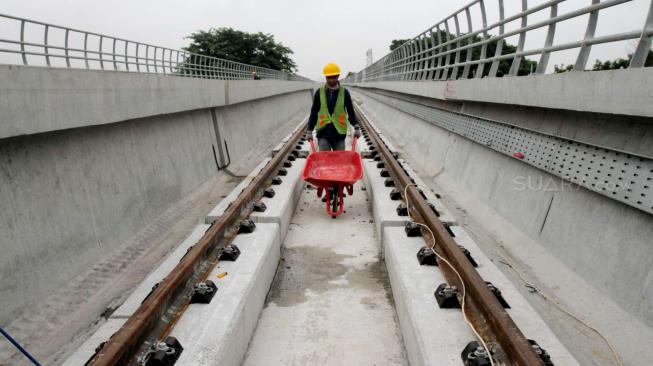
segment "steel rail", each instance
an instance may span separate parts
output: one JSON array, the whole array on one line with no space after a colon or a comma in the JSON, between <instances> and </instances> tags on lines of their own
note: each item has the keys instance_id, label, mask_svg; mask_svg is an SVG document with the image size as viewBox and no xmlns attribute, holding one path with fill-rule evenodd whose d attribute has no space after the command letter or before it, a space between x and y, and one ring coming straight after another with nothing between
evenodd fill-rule
<instances>
[{"instance_id":1,"label":"steel rail","mask_svg":"<svg viewBox=\"0 0 653 366\"><path fill-rule=\"evenodd\" d=\"M192 288L194 279L205 277L206 268L201 268L201 262L208 256L221 248L225 241L225 237L233 228L234 223L248 214L251 209L251 203L259 198L263 189L276 174L279 168L304 132L304 128L298 128L282 148L238 197L232 202L221 216L212 225L201 238L186 254L175 267L153 290L146 298L140 306L89 361L86 365L101 366L126 365L131 363L147 338L152 336L153 329L170 305L183 294L184 289ZM167 325L157 327L159 331L155 336L159 339L170 329ZM183 301L182 308L187 301Z\"/></svg>"},{"instance_id":2,"label":"steel rail","mask_svg":"<svg viewBox=\"0 0 653 366\"><path fill-rule=\"evenodd\" d=\"M466 296L465 301L471 304L467 313L469 319L480 334L487 336L498 343L505 355L513 365L528 366L545 365L526 338L490 290L484 280L474 268L453 239L442 222L437 217L410 178L367 120L367 116L356 106L359 118L377 151L381 156L394 181L397 188L406 193L411 204L410 210L417 213L417 219L433 232L437 251L455 267L465 284ZM460 288L457 277L445 272L445 276L450 284L455 284ZM444 272L444 266L438 266Z\"/></svg>"}]
</instances>

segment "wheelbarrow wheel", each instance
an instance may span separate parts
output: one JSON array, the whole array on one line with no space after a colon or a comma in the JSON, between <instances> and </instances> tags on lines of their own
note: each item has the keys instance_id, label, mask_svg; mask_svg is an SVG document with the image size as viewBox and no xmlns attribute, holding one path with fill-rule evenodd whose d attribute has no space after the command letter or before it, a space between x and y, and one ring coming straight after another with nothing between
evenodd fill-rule
<instances>
[{"instance_id":1,"label":"wheelbarrow wheel","mask_svg":"<svg viewBox=\"0 0 653 366\"><path fill-rule=\"evenodd\" d=\"M339 207L338 206L339 200L338 193L338 189L335 187L331 187L331 204L332 212L337 212ZM336 219L336 215L332 215L332 218Z\"/></svg>"}]
</instances>

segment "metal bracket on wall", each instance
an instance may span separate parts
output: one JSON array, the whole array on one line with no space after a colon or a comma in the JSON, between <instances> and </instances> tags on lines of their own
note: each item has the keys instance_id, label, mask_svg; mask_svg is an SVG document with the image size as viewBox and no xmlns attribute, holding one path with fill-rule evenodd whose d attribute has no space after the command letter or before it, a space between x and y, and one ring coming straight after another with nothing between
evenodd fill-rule
<instances>
[{"instance_id":1,"label":"metal bracket on wall","mask_svg":"<svg viewBox=\"0 0 653 366\"><path fill-rule=\"evenodd\" d=\"M650 158L542 133L509 124L448 111L395 97L391 97L356 88L355 90L375 100L492 149L515 158L563 179L649 213L653 213L653 160ZM528 182L523 182L525 187Z\"/></svg>"},{"instance_id":2,"label":"metal bracket on wall","mask_svg":"<svg viewBox=\"0 0 653 366\"><path fill-rule=\"evenodd\" d=\"M227 161L225 165L222 166L222 167L218 165L218 170L221 170L226 168L230 165L231 161L227 143L226 140L223 140L227 157ZM215 151L214 149L214 153L215 155Z\"/></svg>"}]
</instances>

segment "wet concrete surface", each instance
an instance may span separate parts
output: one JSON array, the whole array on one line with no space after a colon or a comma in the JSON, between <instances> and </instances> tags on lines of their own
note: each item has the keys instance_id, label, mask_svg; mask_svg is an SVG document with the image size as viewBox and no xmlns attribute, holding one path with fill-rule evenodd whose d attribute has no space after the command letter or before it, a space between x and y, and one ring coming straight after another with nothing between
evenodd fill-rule
<instances>
[{"instance_id":1,"label":"wet concrete surface","mask_svg":"<svg viewBox=\"0 0 653 366\"><path fill-rule=\"evenodd\" d=\"M407 363L384 263L380 258L380 247L374 234L369 202L361 184L357 183L353 196L345 198L346 212L336 219L329 217L315 190L308 188L303 191L282 249L282 257L273 283L245 358L244 365L406 365Z\"/></svg>"}]
</instances>

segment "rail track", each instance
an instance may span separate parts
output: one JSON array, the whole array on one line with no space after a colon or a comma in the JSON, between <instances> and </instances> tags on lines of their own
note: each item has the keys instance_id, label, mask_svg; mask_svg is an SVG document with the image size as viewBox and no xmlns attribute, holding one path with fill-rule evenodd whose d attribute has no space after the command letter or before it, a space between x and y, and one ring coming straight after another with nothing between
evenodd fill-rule
<instances>
[{"instance_id":1,"label":"rail track","mask_svg":"<svg viewBox=\"0 0 653 366\"><path fill-rule=\"evenodd\" d=\"M256 207L256 203L261 197L271 195L269 188L282 167L290 165L299 151L294 151L298 141L304 140L302 128L298 128L242 193L236 198L167 276L156 285L140 306L111 338L99 346L87 365L153 365L150 359L158 353L172 352L175 346L167 338L178 319L183 315L199 285L205 286L208 275L221 259L237 253L238 249L230 245L234 238L242 229L243 223ZM476 350L490 352L493 357L493 364L516 365L546 365L533 346L520 330L452 237L447 228L440 220L402 165L364 114L359 110L364 139L372 146L365 157L377 160L377 166L387 170L397 192L406 203L410 218L415 221L408 224L421 233L424 240L438 258L450 265L439 265L449 285L456 289L463 289L455 294L462 305L463 315L479 338L483 347Z\"/></svg>"},{"instance_id":2,"label":"rail track","mask_svg":"<svg viewBox=\"0 0 653 366\"><path fill-rule=\"evenodd\" d=\"M139 307L110 339L98 346L94 355L86 364L95 366L147 364L147 359L157 351L175 349L165 344L166 337L189 304L197 285L204 286L206 278L214 266L225 256L237 255L238 249L229 245L241 229L241 225L255 207L255 203L265 195L269 196L274 194L269 188L283 166L292 163L297 153L294 149L297 142L303 138L304 132L303 128L298 128L256 177L205 233L201 239L192 247L169 274L155 286Z\"/></svg>"},{"instance_id":3,"label":"rail track","mask_svg":"<svg viewBox=\"0 0 653 366\"><path fill-rule=\"evenodd\" d=\"M407 203L411 218L415 221L429 247L450 264L438 267L451 286L464 290L458 294L459 300L463 305L464 315L474 330L487 345L493 356L504 364L515 365L544 365L543 361L529 341L522 333L485 282L459 247L421 193L420 188L415 185L396 157L389 149L369 122L363 112L356 106L359 118L362 122L363 138L375 147L371 155L378 162L377 166L387 168L395 186ZM425 235L430 232L432 236Z\"/></svg>"}]
</instances>

